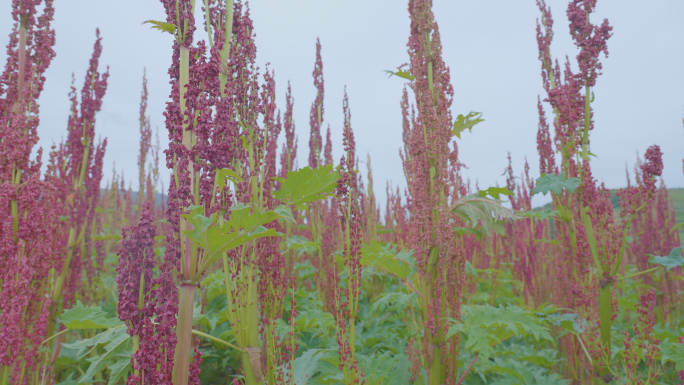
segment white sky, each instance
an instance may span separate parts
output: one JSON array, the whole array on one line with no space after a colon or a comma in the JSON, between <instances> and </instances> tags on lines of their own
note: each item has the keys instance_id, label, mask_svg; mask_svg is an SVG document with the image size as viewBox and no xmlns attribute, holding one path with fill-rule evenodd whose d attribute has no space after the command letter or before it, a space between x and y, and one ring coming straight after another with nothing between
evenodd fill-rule
<instances>
[{"instance_id":1,"label":"white sky","mask_svg":"<svg viewBox=\"0 0 684 385\"><path fill-rule=\"evenodd\" d=\"M316 36L321 38L325 85L325 122L332 127L334 159L338 160L341 154L342 103L343 87L347 85L358 153L364 165L366 152L371 154L376 190L384 207L384 181L405 185L398 151L401 146L401 113L399 105L403 80L395 77L388 79L383 70L395 68L409 59L406 50L409 23L406 0L264 0L251 2L260 65L269 62L275 71L279 108L284 111L284 97L288 79L292 83L295 106L295 119L299 141L299 165L305 165L308 155L309 109L315 95L311 74L314 66ZM484 188L503 182L502 172L507 165L507 151L511 152L516 174L522 172L525 155L530 162L532 175L538 176L538 158L536 150L537 115L536 96L543 93L535 36L535 20L540 17L534 0L488 0L472 1L434 0L434 9L442 37L444 59L449 66L456 95L452 109L453 115L481 110L486 121L460 140L460 159L468 165L465 175ZM682 170L684 99L684 2L674 0L645 2L633 0L599 0L595 22L608 17L615 33L608 43L610 57L602 60L605 68L594 90L596 128L592 136L592 152L599 156L592 164L595 176L611 188L625 185L625 162L632 170L637 150L642 155L648 146L659 143L664 153L664 179L669 187L684 187ZM110 82L101 112L97 116L96 132L109 138L103 183L111 179L113 163L137 189L138 114L143 67L147 67L152 127L159 127L163 147L167 140L162 114L169 91L167 71L171 53L171 36L140 25L143 20L165 18L160 2L151 0L57 0L54 26L57 34L56 57L46 74L46 85L41 98L40 146L46 149L64 137L69 109L68 92L73 71L80 89L92 49L96 27L100 27L104 45L101 65L110 65ZM552 54L563 61L566 54L573 59L577 52L570 40L565 12L567 1L549 0L556 26ZM10 0L1 0L0 5L0 44L5 47L11 27ZM0 63L4 65L7 53L0 51ZM535 205L545 203L544 198L535 197ZM161 176L168 187L168 172Z\"/></svg>"}]
</instances>

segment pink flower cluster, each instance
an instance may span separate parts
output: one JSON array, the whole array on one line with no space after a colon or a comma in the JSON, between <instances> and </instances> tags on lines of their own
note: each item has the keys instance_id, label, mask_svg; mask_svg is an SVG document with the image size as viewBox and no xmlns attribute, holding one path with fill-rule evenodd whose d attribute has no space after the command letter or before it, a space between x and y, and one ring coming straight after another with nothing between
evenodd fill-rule
<instances>
[{"instance_id":1,"label":"pink flower cluster","mask_svg":"<svg viewBox=\"0 0 684 385\"><path fill-rule=\"evenodd\" d=\"M137 384L170 385L176 337L174 327L176 323L177 291L171 273L171 265L165 261L160 268L159 277L154 277L153 269L157 266L154 248L155 244L156 228L152 223L154 219L150 212L151 203L148 201L143 204L139 223L132 227L123 229L123 239L120 246L116 280L119 294L118 311L119 318L128 325L128 333L139 338L139 349L131 358L132 366L136 373L128 377L127 385Z\"/></svg>"}]
</instances>

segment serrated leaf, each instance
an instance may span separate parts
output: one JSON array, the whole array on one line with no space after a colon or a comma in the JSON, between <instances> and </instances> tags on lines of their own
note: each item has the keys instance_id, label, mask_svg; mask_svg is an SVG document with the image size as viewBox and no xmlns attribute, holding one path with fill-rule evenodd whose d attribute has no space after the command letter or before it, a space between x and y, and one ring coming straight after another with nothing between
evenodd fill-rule
<instances>
[{"instance_id":1,"label":"serrated leaf","mask_svg":"<svg viewBox=\"0 0 684 385\"><path fill-rule=\"evenodd\" d=\"M670 252L668 256L655 256L650 254L646 254L650 257L649 263L657 264L665 267L667 271L673 268L677 267L684 266L684 259L682 256L682 247L674 247Z\"/></svg>"},{"instance_id":2,"label":"serrated leaf","mask_svg":"<svg viewBox=\"0 0 684 385\"><path fill-rule=\"evenodd\" d=\"M56 385L79 385L79 382L75 379L73 378L74 374L73 372L72 372L65 379L57 383Z\"/></svg>"},{"instance_id":3,"label":"serrated leaf","mask_svg":"<svg viewBox=\"0 0 684 385\"><path fill-rule=\"evenodd\" d=\"M288 209L282 206L262 213L257 208L238 203L230 209L230 219L218 224L213 215L206 218L202 207L190 207L191 213L181 215L193 225L193 229L184 231L191 240L208 252L207 257L199 269L200 272L213 263L222 253L259 238L277 236L283 236L274 229L267 229L263 225L279 219L294 221L292 215Z\"/></svg>"},{"instance_id":4,"label":"serrated leaf","mask_svg":"<svg viewBox=\"0 0 684 385\"><path fill-rule=\"evenodd\" d=\"M564 171L559 174L544 174L537 179L535 186L532 190L532 195L540 193L546 196L550 190L552 192L559 197L562 193L562 189L566 189L569 193L574 193L581 183L580 179L575 177L566 179Z\"/></svg>"},{"instance_id":5,"label":"serrated leaf","mask_svg":"<svg viewBox=\"0 0 684 385\"><path fill-rule=\"evenodd\" d=\"M684 370L684 344L680 343L672 342L668 341L664 341L660 344L660 348L662 355L662 362L663 364L669 361L674 362L676 371L680 371Z\"/></svg>"},{"instance_id":6,"label":"serrated leaf","mask_svg":"<svg viewBox=\"0 0 684 385\"><path fill-rule=\"evenodd\" d=\"M538 341L542 339L553 340L547 329L539 318L531 311L513 306L495 307L488 305L472 306L462 306L462 317L463 321L451 320L452 324L448 331L447 339L459 333L465 335L465 348L472 352L480 354L480 360L487 360L494 352L493 347L509 338L514 336L521 337L531 336Z\"/></svg>"},{"instance_id":7,"label":"serrated leaf","mask_svg":"<svg viewBox=\"0 0 684 385\"><path fill-rule=\"evenodd\" d=\"M481 119L482 113L480 112L471 112L466 115L459 114L455 121L453 126L452 135L457 136L460 140L460 133L467 129L471 132L473 127L480 122L484 121L484 119Z\"/></svg>"},{"instance_id":8,"label":"serrated leaf","mask_svg":"<svg viewBox=\"0 0 684 385\"><path fill-rule=\"evenodd\" d=\"M129 370L131 366L130 362L133 351L133 343L132 339L127 333L125 328L121 328L124 334L119 338L111 340L104 348L105 352L101 355L86 359L91 363L86 371L78 381L89 380L95 375L106 367L110 368L113 367L117 370L115 374L120 375ZM111 381L107 384L112 385L116 383Z\"/></svg>"},{"instance_id":9,"label":"serrated leaf","mask_svg":"<svg viewBox=\"0 0 684 385\"><path fill-rule=\"evenodd\" d=\"M318 371L318 366L321 356L322 349L310 349L306 351L299 357L294 360L293 371L293 377L295 385L306 385L309 379L315 375Z\"/></svg>"},{"instance_id":10,"label":"serrated leaf","mask_svg":"<svg viewBox=\"0 0 684 385\"><path fill-rule=\"evenodd\" d=\"M315 251L320 249L320 247L317 243L309 241L306 237L301 236L297 235L292 235L294 236L287 237L283 244L287 250L291 250L296 251L298 256L305 254L314 255Z\"/></svg>"},{"instance_id":11,"label":"serrated leaf","mask_svg":"<svg viewBox=\"0 0 684 385\"><path fill-rule=\"evenodd\" d=\"M114 385L118 383L119 379L127 378L132 368L131 361L131 356L121 355L122 359L116 360L110 360L114 363L107 364L107 368L110 372L109 374L108 385ZM131 354L132 356L132 349Z\"/></svg>"},{"instance_id":12,"label":"serrated leaf","mask_svg":"<svg viewBox=\"0 0 684 385\"><path fill-rule=\"evenodd\" d=\"M361 247L361 256L360 263L365 267L371 267L397 277L403 280L407 280L415 271L415 261L412 261L412 251L398 251L389 244L385 245L379 242L373 241L368 244L364 243Z\"/></svg>"},{"instance_id":13,"label":"serrated leaf","mask_svg":"<svg viewBox=\"0 0 684 385\"><path fill-rule=\"evenodd\" d=\"M404 71L400 69L397 69L399 70L395 72L390 70L384 70L384 72L388 74L388 77L395 76L409 80L413 81L415 78L408 70Z\"/></svg>"},{"instance_id":14,"label":"serrated leaf","mask_svg":"<svg viewBox=\"0 0 684 385\"><path fill-rule=\"evenodd\" d=\"M76 350L76 354L79 360L91 354L98 346L103 345L104 352L100 355L86 359L90 364L87 370L78 380L78 384L90 383L94 375L107 367L110 372L110 378L108 384L113 385L121 378L122 378L129 372L131 367L130 362L133 351L133 343L132 338L128 335L126 325L116 326L89 339L80 340L73 343L63 343L62 345L67 348Z\"/></svg>"},{"instance_id":15,"label":"serrated leaf","mask_svg":"<svg viewBox=\"0 0 684 385\"><path fill-rule=\"evenodd\" d=\"M533 210L531 211L520 211L516 212L516 216L517 215L524 218L533 218L541 220L548 219L555 219L559 216L559 212L556 210Z\"/></svg>"},{"instance_id":16,"label":"serrated leaf","mask_svg":"<svg viewBox=\"0 0 684 385\"><path fill-rule=\"evenodd\" d=\"M183 214L180 216L184 218L194 227L189 230L184 230L184 232L192 241L205 248L207 248L208 242L207 230L215 220L215 214L213 214L209 217L204 217L204 208L201 206L196 206L192 205L189 207L190 211L188 214Z\"/></svg>"},{"instance_id":17,"label":"serrated leaf","mask_svg":"<svg viewBox=\"0 0 684 385\"><path fill-rule=\"evenodd\" d=\"M163 32L167 32L173 35L175 33L176 27L175 25L165 22L153 20L147 20L140 24L152 24L151 28L159 30Z\"/></svg>"},{"instance_id":18,"label":"serrated leaf","mask_svg":"<svg viewBox=\"0 0 684 385\"><path fill-rule=\"evenodd\" d=\"M378 295L371 306L370 310L377 314L383 314L388 311L393 309L403 313L406 308L410 306L414 308L418 308L418 301L417 303L418 295L415 293L391 292L386 292Z\"/></svg>"},{"instance_id":19,"label":"serrated leaf","mask_svg":"<svg viewBox=\"0 0 684 385\"><path fill-rule=\"evenodd\" d=\"M491 187L487 189L479 191L478 194L481 197L485 197L488 195L495 199L500 199L500 195L514 196L514 192L511 191L505 188L495 187Z\"/></svg>"},{"instance_id":20,"label":"serrated leaf","mask_svg":"<svg viewBox=\"0 0 684 385\"><path fill-rule=\"evenodd\" d=\"M452 229L457 233L461 235L475 235L476 239L480 239L484 237L485 237L486 234L479 230L475 228L465 227L453 227Z\"/></svg>"},{"instance_id":21,"label":"serrated leaf","mask_svg":"<svg viewBox=\"0 0 684 385\"><path fill-rule=\"evenodd\" d=\"M60 322L68 328L72 330L93 329L106 329L123 325L123 322L114 317L108 317L106 313L98 306L90 306L86 307L78 300L75 305L70 309L64 311L60 317Z\"/></svg>"},{"instance_id":22,"label":"serrated leaf","mask_svg":"<svg viewBox=\"0 0 684 385\"><path fill-rule=\"evenodd\" d=\"M451 210L453 212L474 227L479 226L485 234L495 227L495 225L507 220L516 220L518 218L512 210L501 205L502 201L481 197L476 194L464 197L455 202Z\"/></svg>"},{"instance_id":23,"label":"serrated leaf","mask_svg":"<svg viewBox=\"0 0 684 385\"><path fill-rule=\"evenodd\" d=\"M72 343L62 343L63 346L75 350L75 356L79 360L90 353L97 345L104 344L108 344L114 341L118 343L123 338L128 336L126 326L122 324L122 325L111 328L89 339L80 340Z\"/></svg>"},{"instance_id":24,"label":"serrated leaf","mask_svg":"<svg viewBox=\"0 0 684 385\"><path fill-rule=\"evenodd\" d=\"M336 187L340 176L338 170L333 170L332 165L326 166L314 169L307 167L302 168L296 171L288 171L287 178L278 177L272 178L281 184L280 189L274 192L274 197L289 206L298 205L315 201L330 196Z\"/></svg>"}]
</instances>

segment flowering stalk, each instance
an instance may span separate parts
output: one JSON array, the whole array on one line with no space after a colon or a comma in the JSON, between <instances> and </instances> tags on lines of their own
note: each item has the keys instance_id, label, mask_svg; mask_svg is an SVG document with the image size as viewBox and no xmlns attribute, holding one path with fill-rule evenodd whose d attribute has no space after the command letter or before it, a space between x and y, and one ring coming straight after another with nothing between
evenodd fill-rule
<instances>
[{"instance_id":1,"label":"flowering stalk","mask_svg":"<svg viewBox=\"0 0 684 385\"><path fill-rule=\"evenodd\" d=\"M143 88L141 93L140 112L139 120L140 124L140 146L138 159L139 177L139 185L137 199L137 208L136 212L138 216L142 208L142 203L145 198L146 175L145 168L145 164L151 144L152 131L150 125L150 118L146 114L148 94L147 85L146 72L145 70L143 77Z\"/></svg>"},{"instance_id":2,"label":"flowering stalk","mask_svg":"<svg viewBox=\"0 0 684 385\"><path fill-rule=\"evenodd\" d=\"M12 0L12 16L14 23L7 48L8 59L0 78L0 339L4 342L0 353L0 384L21 384L39 380L41 370L38 357L38 347L46 335L49 317L49 275L59 256L55 248L56 233L55 190L50 184L40 180L40 173L42 150L39 148L36 160L31 160L31 152L38 140L39 108L37 101L42 91L45 79L43 75L55 54L53 50L55 32L51 27L54 11L52 0Z\"/></svg>"},{"instance_id":3,"label":"flowering stalk","mask_svg":"<svg viewBox=\"0 0 684 385\"><path fill-rule=\"evenodd\" d=\"M191 153L196 138L193 129L194 117L188 113L187 95L190 90L190 52L195 29L194 18L195 0L162 0L167 16L167 23L174 26L175 38L173 45L174 50L172 68L168 71L172 79L171 102L167 103L166 124L169 134L170 143L167 155L167 167L173 168L173 181L169 188L169 208L167 212L167 220L170 225L166 258L177 262L180 282L176 336L177 344L174 351L174 361L172 379L174 385L188 385L190 371L190 354L192 347L192 316L195 293L195 285L198 250L184 232L192 229L192 225L179 214L186 206L193 204L200 205L196 175L195 160Z\"/></svg>"},{"instance_id":4,"label":"flowering stalk","mask_svg":"<svg viewBox=\"0 0 684 385\"><path fill-rule=\"evenodd\" d=\"M100 109L107 86L108 71L101 75L98 71L99 56L102 50L101 40L98 29L93 53L81 93L81 104L79 109L75 86L71 91L71 114L69 118L67 142L51 153L51 161L53 165L48 172L48 177L58 190L62 204L63 216L68 218L68 238L63 240L63 247L66 255L63 262L57 266L58 275L52 290L52 300L50 334L54 331L54 321L60 310L60 303L66 307L70 306L81 285L81 277L84 259L87 273L92 277L92 264L85 254L86 245L90 240L90 231L100 193L99 187L102 175L102 161L107 141L103 139L98 146L94 146L95 126L95 115Z\"/></svg>"},{"instance_id":5,"label":"flowering stalk","mask_svg":"<svg viewBox=\"0 0 684 385\"><path fill-rule=\"evenodd\" d=\"M560 70L557 64L552 69L549 49L552 33L552 17L543 0L539 0L538 5L541 11L545 34L537 25L537 37L545 89L555 114L554 126L556 131L555 142L562 155L561 167L567 177L580 177L582 182L580 193L576 196L566 192L559 196L553 195L554 208L560 212L561 220L568 225L560 230L572 258L567 261L571 268L561 281L572 282L574 296L560 295L566 299L565 307L577 307L589 319L599 326L599 339L595 343L593 363L598 365L599 376L605 379L612 377L610 365L599 357L610 357L611 327L614 316L613 282L622 264L628 232L635 214L642 209L651 195L649 185L654 183L653 178L661 172L660 149L655 145L647 151L648 166L644 170L648 183L630 192L622 192L621 213L623 219L620 224L613 218L609 192L604 186L599 187L592 176L589 159L589 135L593 127L591 100L593 96L591 90L602 67L599 58L600 53L608 54L606 42L612 35L612 28L605 19L601 25L592 25L589 20L597 1L571 1L567 10L572 38L580 51L577 57L580 73L573 73L568 61L565 66L563 83L560 82ZM554 165L549 133L540 103L540 129L538 135L538 147L542 159L540 166L542 173L558 172ZM588 299L594 289L597 294L598 309L594 308ZM574 375L581 377L582 372L577 364ZM599 279L593 279L594 275L587 266L592 266ZM563 274L560 268L556 274Z\"/></svg>"},{"instance_id":6,"label":"flowering stalk","mask_svg":"<svg viewBox=\"0 0 684 385\"><path fill-rule=\"evenodd\" d=\"M342 178L338 183L336 194L339 204L339 220L344 233L343 256L347 278L345 294L339 284L336 269L332 269L333 276L329 278L336 283L334 293L336 305L334 314L337 325L337 337L340 367L343 372L346 384L361 384L365 382L363 375L358 367L358 361L355 357L355 324L361 291L361 279L362 269L360 261L361 255L361 221L359 203L359 194L357 182L357 171L355 165L355 144L353 132L351 126L351 115L349 109L346 88L343 103L344 124L343 141L345 153L340 161L340 173Z\"/></svg>"},{"instance_id":7,"label":"flowering stalk","mask_svg":"<svg viewBox=\"0 0 684 385\"><path fill-rule=\"evenodd\" d=\"M143 204L139 223L135 226L123 230L123 239L120 249L116 280L119 288L118 317L128 325L128 332L133 338L133 355L131 359L134 374L128 378L127 384L133 385L142 384L152 385L169 383L175 335L172 330L176 320L169 320L169 313L173 316L176 312L175 305L175 290L167 290L169 285L174 285L169 270L169 264L165 262L160 268L161 274L155 279L153 269L156 265L154 249L156 230L150 210L151 202L147 201ZM156 322L152 321L152 316L156 316Z\"/></svg>"},{"instance_id":8,"label":"flowering stalk","mask_svg":"<svg viewBox=\"0 0 684 385\"><path fill-rule=\"evenodd\" d=\"M414 284L421 297L423 352L430 385L456 382L458 338L446 339L447 318L460 319L461 289L465 280L465 262L459 241L451 231L450 201L459 194L460 181L457 177L458 162L456 144L451 151L453 121L450 109L454 92L450 82L449 72L441 56L441 40L438 27L435 21L430 0L411 0L408 7L411 20L411 33L409 39L409 72L415 78L409 83L415 97L417 112L409 115L408 93L405 88L401 103L404 122L404 150L401 155L408 186L410 220L410 245L414 250L418 271Z\"/></svg>"}]
</instances>

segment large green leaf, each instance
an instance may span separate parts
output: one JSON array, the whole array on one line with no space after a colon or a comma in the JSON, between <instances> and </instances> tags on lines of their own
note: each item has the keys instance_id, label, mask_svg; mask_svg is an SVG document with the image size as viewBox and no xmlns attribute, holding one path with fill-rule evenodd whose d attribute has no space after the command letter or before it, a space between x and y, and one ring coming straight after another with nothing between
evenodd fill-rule
<instances>
[{"instance_id":1,"label":"large green leaf","mask_svg":"<svg viewBox=\"0 0 684 385\"><path fill-rule=\"evenodd\" d=\"M562 194L562 190L565 189L570 193L574 193L581 183L580 179L575 177L566 179L564 171L559 174L544 174L539 178L537 179L535 187L532 190L532 195L539 193L546 195L550 191L559 196Z\"/></svg>"},{"instance_id":2,"label":"large green leaf","mask_svg":"<svg viewBox=\"0 0 684 385\"><path fill-rule=\"evenodd\" d=\"M660 348L662 355L662 362L663 364L668 361L674 362L676 371L680 371L684 370L684 343L679 343L667 341L663 341L660 346Z\"/></svg>"},{"instance_id":3,"label":"large green leaf","mask_svg":"<svg viewBox=\"0 0 684 385\"><path fill-rule=\"evenodd\" d=\"M447 338L460 334L465 335L465 348L472 352L480 354L482 360L487 360L494 352L494 346L514 336L521 337L531 336L538 341L542 339L553 340L548 330L534 312L513 306L495 307L488 305L472 306L462 306L462 315L463 321L451 320L452 324L448 331Z\"/></svg>"},{"instance_id":4,"label":"large green leaf","mask_svg":"<svg viewBox=\"0 0 684 385\"><path fill-rule=\"evenodd\" d=\"M670 252L668 256L655 256L650 254L646 254L650 257L649 263L657 264L665 267L667 271L673 268L677 267L684 266L684 259L682 256L682 247L674 247Z\"/></svg>"},{"instance_id":5,"label":"large green leaf","mask_svg":"<svg viewBox=\"0 0 684 385\"><path fill-rule=\"evenodd\" d=\"M309 379L318 372L318 366L321 356L320 354L323 349L310 349L306 351L299 357L294 360L293 371L294 385L306 385Z\"/></svg>"},{"instance_id":6,"label":"large green leaf","mask_svg":"<svg viewBox=\"0 0 684 385\"><path fill-rule=\"evenodd\" d=\"M128 334L125 325L115 327L111 328L89 339L80 340L73 343L63 343L63 346L77 351L77 356L79 360L84 358L97 348L97 346L103 345L104 352L96 357L90 357L86 359L91 363L87 370L78 380L78 384L83 384L90 383L96 373L98 373L106 367L110 370L110 376L108 385L113 385L130 371L130 362L133 351L133 343L132 339Z\"/></svg>"},{"instance_id":7,"label":"large green leaf","mask_svg":"<svg viewBox=\"0 0 684 385\"><path fill-rule=\"evenodd\" d=\"M412 256L412 251L397 251L396 248L389 244L383 244L379 242L373 241L369 244L363 243L361 249L361 264L365 267L371 267L395 276L403 280L407 280L414 271L415 261Z\"/></svg>"},{"instance_id":8,"label":"large green leaf","mask_svg":"<svg viewBox=\"0 0 684 385\"><path fill-rule=\"evenodd\" d=\"M64 311L60 317L61 323L71 330L90 329L107 329L111 327L121 326L124 323L115 317L108 317L106 313L98 306L90 306L86 307L78 300L75 305L70 309Z\"/></svg>"},{"instance_id":9,"label":"large green leaf","mask_svg":"<svg viewBox=\"0 0 684 385\"><path fill-rule=\"evenodd\" d=\"M483 233L488 233L490 229L494 228L498 225L507 220L514 220L518 218L512 210L502 206L502 201L486 198L477 194L464 197L458 200L454 205L451 210L465 221L469 223L474 227L480 226Z\"/></svg>"},{"instance_id":10,"label":"large green leaf","mask_svg":"<svg viewBox=\"0 0 684 385\"><path fill-rule=\"evenodd\" d=\"M500 195L514 196L514 192L511 191L506 188L496 187L491 187L487 189L479 191L478 194L481 197L485 197L488 195L495 199L500 199Z\"/></svg>"},{"instance_id":11,"label":"large green leaf","mask_svg":"<svg viewBox=\"0 0 684 385\"><path fill-rule=\"evenodd\" d=\"M548 219L549 220L557 219L560 213L556 210L532 210L530 211L520 211L516 212L516 216L517 215L524 218L532 218L542 220Z\"/></svg>"},{"instance_id":12,"label":"large green leaf","mask_svg":"<svg viewBox=\"0 0 684 385\"><path fill-rule=\"evenodd\" d=\"M279 200L288 205L298 205L315 201L331 195L337 185L340 176L338 170L333 170L332 165L326 166L314 169L307 167L302 168L296 171L288 171L287 178L278 177L272 178L281 183L280 189L274 193L274 197Z\"/></svg>"},{"instance_id":13,"label":"large green leaf","mask_svg":"<svg viewBox=\"0 0 684 385\"><path fill-rule=\"evenodd\" d=\"M471 132L473 127L477 124L483 121L481 112L471 112L466 115L459 114L454 123L453 127L452 134L456 136L460 139L460 133L467 129Z\"/></svg>"},{"instance_id":14,"label":"large green leaf","mask_svg":"<svg viewBox=\"0 0 684 385\"><path fill-rule=\"evenodd\" d=\"M263 225L278 219L283 219L294 222L291 212L283 206L261 213L258 208L239 203L230 209L230 219L226 221L222 219L216 220L213 214L209 217L204 216L204 207L191 207L190 213L182 215L194 228L184 231L191 240L208 252L208 256L200 270L201 271L215 261L222 253L235 248L255 239L273 236L282 236L274 229L267 229Z\"/></svg>"},{"instance_id":15,"label":"large green leaf","mask_svg":"<svg viewBox=\"0 0 684 385\"><path fill-rule=\"evenodd\" d=\"M309 241L306 237L297 235L292 235L294 236L287 237L283 245L287 250L291 250L296 252L299 257L303 254L315 255L315 252L321 248L316 242Z\"/></svg>"}]
</instances>

